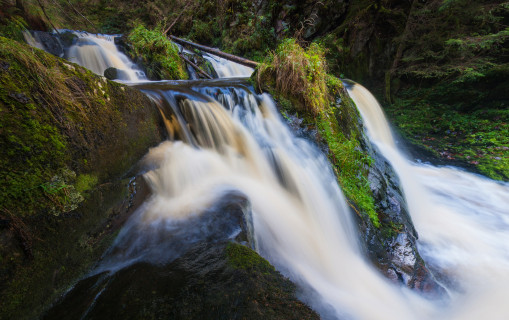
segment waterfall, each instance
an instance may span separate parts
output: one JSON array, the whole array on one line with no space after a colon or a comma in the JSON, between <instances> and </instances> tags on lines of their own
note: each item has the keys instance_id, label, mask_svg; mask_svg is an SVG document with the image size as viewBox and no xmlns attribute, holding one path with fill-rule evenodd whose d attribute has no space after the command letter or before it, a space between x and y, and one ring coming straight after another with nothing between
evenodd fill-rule
<instances>
[{"instance_id":1,"label":"waterfall","mask_svg":"<svg viewBox=\"0 0 509 320\"><path fill-rule=\"evenodd\" d=\"M119 51L114 42L115 36L95 34L91 34L84 32L73 32L77 37L77 41L67 51L65 57L70 61L78 64L90 70L99 75L103 76L106 68L113 67L119 70L118 74L119 80L130 81L136 81L145 80L146 77L143 71L139 70L135 64L131 62L127 56Z\"/></svg>"},{"instance_id":2,"label":"waterfall","mask_svg":"<svg viewBox=\"0 0 509 320\"><path fill-rule=\"evenodd\" d=\"M214 239L214 233L221 232L233 239L240 231L234 228L212 229L209 222L221 214L213 208L227 197L245 199L244 213L249 223L254 248L286 276L299 285L301 298L317 310L324 319L396 320L421 319L506 319L509 315L509 304L504 302L509 286L509 186L452 168L411 163L399 151L380 107L372 95L360 85L349 85L348 90L363 116L369 136L395 168L401 180L415 226L420 235L419 248L428 265L438 272L451 295L451 302L430 301L403 287L397 286L387 280L364 258L358 242L352 216L326 157L308 140L296 137L287 127L268 94L254 94L246 79L216 79L195 81L170 81L131 83L153 100L160 110L170 139L151 149L143 160L146 170L144 176L153 194L131 217L119 234L113 245L93 272L116 271L138 261L166 263L175 259L194 243ZM140 79L131 62L115 48L112 38L81 34L76 45L68 50L67 57L99 74L107 67L114 66L127 72L130 80ZM240 77L248 75L251 71L209 56L220 77Z\"/></svg>"},{"instance_id":3,"label":"waterfall","mask_svg":"<svg viewBox=\"0 0 509 320\"><path fill-rule=\"evenodd\" d=\"M503 302L509 291L509 184L495 181L451 167L439 167L411 162L397 147L380 105L367 89L358 84L350 84L346 87L351 97L356 104L363 118L369 136L395 168L402 182L412 219L420 237L418 245L421 253L428 265L443 275L443 280L452 296L452 306L447 312L446 319L477 319L481 317L492 319L507 319L509 315L509 306Z\"/></svg>"},{"instance_id":4,"label":"waterfall","mask_svg":"<svg viewBox=\"0 0 509 320\"><path fill-rule=\"evenodd\" d=\"M156 263L173 259L184 244L179 240L175 243L167 242L168 238L176 239L175 225L182 225L198 216L208 214L206 210L228 193L242 194L249 202L254 234L254 241L257 251L304 289L303 299L319 310L324 318L387 319L410 319L430 312L429 302L406 289L396 287L383 277L362 256L349 210L326 157L307 140L296 138L284 123L272 100L267 94L259 95L252 93L246 81L214 81L199 81L144 83L136 86L157 103L165 117L169 134L179 140L167 141L151 150L145 159L153 169L144 175L152 189L154 195L125 227L118 238L111 253L97 272L117 269L140 259ZM188 232L189 242L201 240L199 234ZM192 226L185 225L186 230L201 229L200 222Z\"/></svg>"},{"instance_id":5,"label":"waterfall","mask_svg":"<svg viewBox=\"0 0 509 320\"><path fill-rule=\"evenodd\" d=\"M250 77L254 70L254 69L222 58L211 54L204 54L203 57L209 61L220 78L245 77Z\"/></svg>"}]
</instances>

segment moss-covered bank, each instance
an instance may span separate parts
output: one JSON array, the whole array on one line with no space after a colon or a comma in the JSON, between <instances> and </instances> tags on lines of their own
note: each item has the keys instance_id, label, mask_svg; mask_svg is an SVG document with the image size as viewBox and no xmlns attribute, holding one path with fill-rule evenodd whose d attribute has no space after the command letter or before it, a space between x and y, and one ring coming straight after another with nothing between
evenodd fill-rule
<instances>
[{"instance_id":1,"label":"moss-covered bank","mask_svg":"<svg viewBox=\"0 0 509 320\"><path fill-rule=\"evenodd\" d=\"M127 197L128 183L117 180L124 174L145 154L149 147L161 141L164 135L159 123L158 111L146 97L138 91L95 75L83 68L21 43L0 37L0 149L0 232L0 271L2 296L0 314L1 319L25 318L37 310L82 271L84 266L100 253L102 240L108 237L100 236L107 227L109 221L123 209L107 210Z\"/></svg>"}]
</instances>

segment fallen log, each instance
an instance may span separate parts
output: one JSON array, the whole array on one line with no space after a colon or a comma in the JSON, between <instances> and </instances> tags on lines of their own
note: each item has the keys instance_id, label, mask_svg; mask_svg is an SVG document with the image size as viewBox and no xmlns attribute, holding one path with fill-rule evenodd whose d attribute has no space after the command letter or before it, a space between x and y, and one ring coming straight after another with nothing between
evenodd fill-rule
<instances>
[{"instance_id":1,"label":"fallen log","mask_svg":"<svg viewBox=\"0 0 509 320\"><path fill-rule=\"evenodd\" d=\"M256 68L259 63L254 61L250 60L237 56L223 52L217 49L201 45L170 35L169 37L174 41L184 46L189 46L200 50L206 52L213 54L225 59L247 66L252 68Z\"/></svg>"},{"instance_id":2,"label":"fallen log","mask_svg":"<svg viewBox=\"0 0 509 320\"><path fill-rule=\"evenodd\" d=\"M193 67L196 71L204 76L209 79L212 79L212 77L201 69L200 67L188 59L183 55L180 55L183 60Z\"/></svg>"}]
</instances>

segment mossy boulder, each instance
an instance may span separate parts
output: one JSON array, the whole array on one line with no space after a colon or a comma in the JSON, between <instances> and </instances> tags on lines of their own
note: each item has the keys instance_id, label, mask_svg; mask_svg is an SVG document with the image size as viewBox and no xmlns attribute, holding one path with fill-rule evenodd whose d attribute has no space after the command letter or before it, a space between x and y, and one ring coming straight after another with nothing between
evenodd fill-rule
<instances>
[{"instance_id":1,"label":"mossy boulder","mask_svg":"<svg viewBox=\"0 0 509 320\"><path fill-rule=\"evenodd\" d=\"M0 37L0 171L0 250L1 254L0 271L2 297L0 319L26 318L57 292L65 288L103 249L108 222L128 207L129 180L121 179L151 147L160 142L165 136L157 109L145 95L136 90L95 75L86 69L19 42Z\"/></svg>"},{"instance_id":2,"label":"mossy boulder","mask_svg":"<svg viewBox=\"0 0 509 320\"><path fill-rule=\"evenodd\" d=\"M124 229L112 248L107 252L95 270L88 276L80 281L51 307L41 318L48 320L66 318L87 319L111 319L115 318L136 319L318 319L318 315L307 306L296 299L294 284L277 272L273 266L249 247L247 222L251 214L247 200L242 194L233 193L226 195L204 211L181 221L170 220L173 227L169 229L164 220L157 223L149 223L144 226ZM133 240L141 250L132 247Z\"/></svg>"},{"instance_id":3,"label":"mossy boulder","mask_svg":"<svg viewBox=\"0 0 509 320\"><path fill-rule=\"evenodd\" d=\"M266 261L249 248L231 242L211 243L204 242L196 245L187 253L168 265L153 265L146 263L137 263L113 274L99 274L80 281L64 300L54 306L43 318L47 320L65 317L88 319L111 319L115 318L134 319L312 319L320 319L316 313L295 298L295 286L280 274Z\"/></svg>"},{"instance_id":4,"label":"mossy boulder","mask_svg":"<svg viewBox=\"0 0 509 320\"><path fill-rule=\"evenodd\" d=\"M0 141L3 152L0 157L1 187L0 204L15 215L25 216L50 213L52 203L63 210L52 214L64 213L68 199L64 196L72 184L94 181L100 183L124 173L153 145L162 140L163 132L159 125L158 112L146 96L138 91L95 75L83 68L52 56L42 51L5 38L0 38L0 62L2 66L0 70Z\"/></svg>"},{"instance_id":5,"label":"mossy boulder","mask_svg":"<svg viewBox=\"0 0 509 320\"><path fill-rule=\"evenodd\" d=\"M140 24L133 28L125 39L127 44L128 54L144 68L149 79L156 80L161 80L165 79L170 80L188 79L184 62L179 55L179 49L176 44L172 43L162 32L155 29L149 30L144 25Z\"/></svg>"}]
</instances>

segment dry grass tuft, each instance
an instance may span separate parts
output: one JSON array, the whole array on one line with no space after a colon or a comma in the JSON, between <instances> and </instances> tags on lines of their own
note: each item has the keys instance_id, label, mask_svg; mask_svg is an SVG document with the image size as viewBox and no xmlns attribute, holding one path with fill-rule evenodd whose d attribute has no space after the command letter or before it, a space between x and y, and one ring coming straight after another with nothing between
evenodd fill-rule
<instances>
[{"instance_id":1,"label":"dry grass tuft","mask_svg":"<svg viewBox=\"0 0 509 320\"><path fill-rule=\"evenodd\" d=\"M327 85L327 69L324 55L324 51L320 45L313 43L306 49L302 48L294 39L287 39L280 44L275 52L271 53L258 69L257 78L257 82L260 88L263 81L275 81L274 85L277 92L287 97L295 97L305 110L311 112L315 117L329 100Z\"/></svg>"}]
</instances>

